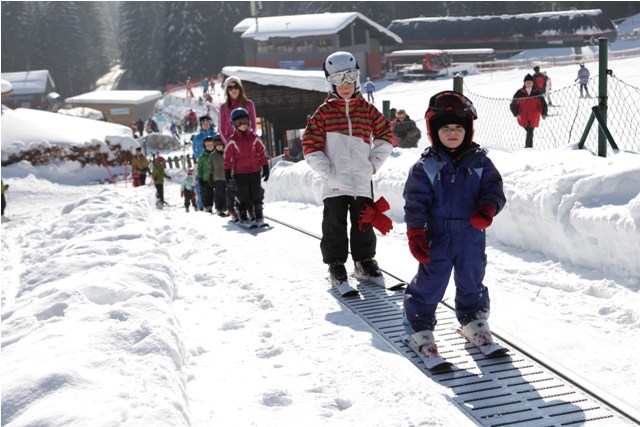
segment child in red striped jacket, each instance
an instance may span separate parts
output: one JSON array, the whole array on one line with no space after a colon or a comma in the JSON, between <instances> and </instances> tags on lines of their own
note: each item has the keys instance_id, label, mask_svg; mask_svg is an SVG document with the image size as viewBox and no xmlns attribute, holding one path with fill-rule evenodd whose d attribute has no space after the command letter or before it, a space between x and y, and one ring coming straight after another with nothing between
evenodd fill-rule
<instances>
[{"instance_id":1,"label":"child in red striped jacket","mask_svg":"<svg viewBox=\"0 0 640 427\"><path fill-rule=\"evenodd\" d=\"M384 279L374 258L376 253L376 237L373 226L385 234L393 227L391 221L381 213L389 207L384 198L373 204L372 176L378 171L393 149L391 128L385 116L363 98L360 92L359 67L354 56L347 52L335 52L328 57L323 65L326 77L331 85L331 92L326 100L308 121L302 140L303 151L308 164L322 178L322 194L324 206L321 247L323 262L329 265L330 280L341 294L357 294L356 290L349 285L345 265L350 247L355 266L355 276L359 280L384 286ZM347 214L351 222L351 231L347 234Z\"/></svg>"}]
</instances>

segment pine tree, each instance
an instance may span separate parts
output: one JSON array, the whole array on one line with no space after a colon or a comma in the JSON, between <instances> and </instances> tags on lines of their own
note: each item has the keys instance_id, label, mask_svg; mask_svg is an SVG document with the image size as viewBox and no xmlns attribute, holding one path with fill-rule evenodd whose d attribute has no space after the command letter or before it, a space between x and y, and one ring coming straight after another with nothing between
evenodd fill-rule
<instances>
[{"instance_id":1,"label":"pine tree","mask_svg":"<svg viewBox=\"0 0 640 427\"><path fill-rule=\"evenodd\" d=\"M211 41L207 40L205 33L206 28L214 25L210 18L213 15L209 13L211 8L209 2L172 2L168 8L167 23L167 46L164 57L167 81L183 81L190 77L197 79L211 74L210 45Z\"/></svg>"},{"instance_id":2,"label":"pine tree","mask_svg":"<svg viewBox=\"0 0 640 427\"><path fill-rule=\"evenodd\" d=\"M165 81L164 73L165 36L166 8L167 2L137 2L129 1L121 3L120 12L120 28L121 40L120 49L123 66L127 71L127 77L139 87L154 88L163 85Z\"/></svg>"},{"instance_id":3,"label":"pine tree","mask_svg":"<svg viewBox=\"0 0 640 427\"><path fill-rule=\"evenodd\" d=\"M41 31L34 50L38 52L41 59L42 68L48 69L56 85L57 91L65 97L79 94L90 89L90 84L86 75L81 50L83 35L80 31L81 28L77 5L73 2L48 2L43 4L42 16L47 18L41 20L40 27Z\"/></svg>"},{"instance_id":4,"label":"pine tree","mask_svg":"<svg viewBox=\"0 0 640 427\"><path fill-rule=\"evenodd\" d=\"M75 2L78 9L80 21L80 31L82 35L81 55L84 59L84 68L89 85L93 86L96 80L108 71L108 60L106 56L105 45L105 31L102 14L97 2Z\"/></svg>"},{"instance_id":5,"label":"pine tree","mask_svg":"<svg viewBox=\"0 0 640 427\"><path fill-rule=\"evenodd\" d=\"M28 69L29 63L29 52L28 47L25 42L28 41L28 17L27 4L24 2L3 2L1 9L1 36L2 40L1 49L1 63L3 72L20 71Z\"/></svg>"}]
</instances>

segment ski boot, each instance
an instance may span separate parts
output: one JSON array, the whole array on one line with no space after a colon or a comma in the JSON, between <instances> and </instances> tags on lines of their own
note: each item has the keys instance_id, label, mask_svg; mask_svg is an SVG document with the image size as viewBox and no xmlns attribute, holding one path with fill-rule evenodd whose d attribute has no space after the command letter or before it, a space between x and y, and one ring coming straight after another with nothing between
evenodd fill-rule
<instances>
[{"instance_id":1,"label":"ski boot","mask_svg":"<svg viewBox=\"0 0 640 427\"><path fill-rule=\"evenodd\" d=\"M353 288L349 283L346 269L343 262L335 262L330 264L329 269L329 280L332 286L336 288L339 293L342 297L354 296L359 294L358 290Z\"/></svg>"},{"instance_id":2,"label":"ski boot","mask_svg":"<svg viewBox=\"0 0 640 427\"><path fill-rule=\"evenodd\" d=\"M368 283L385 288L385 280L381 272L377 263L374 259L365 259L367 260L357 261L355 263L354 277L359 281Z\"/></svg>"},{"instance_id":3,"label":"ski boot","mask_svg":"<svg viewBox=\"0 0 640 427\"><path fill-rule=\"evenodd\" d=\"M447 361L438 353L438 349L434 337L433 331L429 330L422 330L424 331L416 332L409 336L405 334L405 343L416 353L427 369L432 370L442 370L450 367L451 363Z\"/></svg>"},{"instance_id":4,"label":"ski boot","mask_svg":"<svg viewBox=\"0 0 640 427\"><path fill-rule=\"evenodd\" d=\"M488 323L486 319L477 319L479 320L474 320L457 329L458 333L482 352L485 356L494 357L508 352L508 349L494 342Z\"/></svg>"}]
</instances>

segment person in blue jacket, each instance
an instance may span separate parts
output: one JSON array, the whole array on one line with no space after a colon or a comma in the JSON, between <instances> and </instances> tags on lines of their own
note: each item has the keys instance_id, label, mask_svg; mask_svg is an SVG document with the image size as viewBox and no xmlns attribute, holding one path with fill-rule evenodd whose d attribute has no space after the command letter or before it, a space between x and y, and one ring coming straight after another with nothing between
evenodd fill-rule
<instances>
[{"instance_id":1,"label":"person in blue jacket","mask_svg":"<svg viewBox=\"0 0 640 427\"><path fill-rule=\"evenodd\" d=\"M204 150L204 141L206 137L213 137L217 135L212 123L212 118L208 115L204 115L199 118L199 122L201 128L199 133L193 137L192 144L193 158L197 161L201 156ZM200 188L200 184L198 180L196 180L196 201L197 209L201 211L204 209Z\"/></svg>"},{"instance_id":2,"label":"person in blue jacket","mask_svg":"<svg viewBox=\"0 0 640 427\"><path fill-rule=\"evenodd\" d=\"M485 230L505 205L502 177L483 149L473 141L474 121L478 116L471 101L461 94L453 91L445 91L432 96L425 116L429 138L432 145L423 152L420 159L410 169L403 193L405 204L404 208L410 251L419 262L418 271L404 293L404 327L414 346L426 357L438 354L433 334L436 324L436 308L444 295L453 269L456 289L455 312L464 334L472 338L471 342L477 346L493 343L487 321L490 309L489 291L483 282L486 264L485 245Z\"/></svg>"}]
</instances>

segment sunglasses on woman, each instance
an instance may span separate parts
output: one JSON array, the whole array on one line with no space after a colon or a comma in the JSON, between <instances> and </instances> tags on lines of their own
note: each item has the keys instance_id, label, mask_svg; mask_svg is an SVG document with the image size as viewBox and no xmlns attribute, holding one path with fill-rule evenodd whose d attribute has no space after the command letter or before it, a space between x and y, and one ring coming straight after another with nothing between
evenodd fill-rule
<instances>
[{"instance_id":1,"label":"sunglasses on woman","mask_svg":"<svg viewBox=\"0 0 640 427\"><path fill-rule=\"evenodd\" d=\"M231 90L239 90L239 86L237 85L231 85L226 89Z\"/></svg>"}]
</instances>

